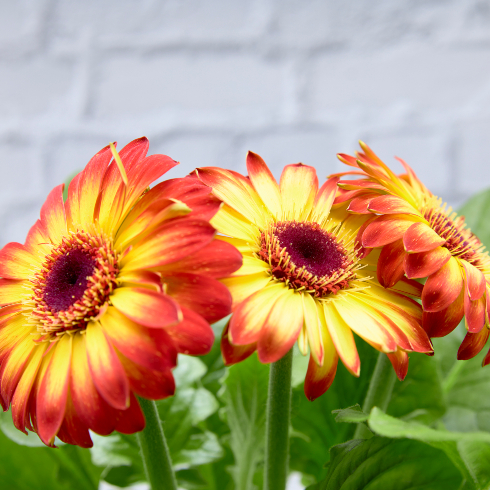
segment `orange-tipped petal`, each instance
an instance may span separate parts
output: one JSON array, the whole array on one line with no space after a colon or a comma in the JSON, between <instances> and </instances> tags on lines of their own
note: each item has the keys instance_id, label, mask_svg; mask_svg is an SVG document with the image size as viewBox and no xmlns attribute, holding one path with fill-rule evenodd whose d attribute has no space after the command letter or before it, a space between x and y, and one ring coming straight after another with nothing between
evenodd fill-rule
<instances>
[{"instance_id":1,"label":"orange-tipped petal","mask_svg":"<svg viewBox=\"0 0 490 490\"><path fill-rule=\"evenodd\" d=\"M486 365L490 364L490 350L489 350L482 362L482 367L486 366Z\"/></svg>"},{"instance_id":2,"label":"orange-tipped petal","mask_svg":"<svg viewBox=\"0 0 490 490\"><path fill-rule=\"evenodd\" d=\"M328 218L338 190L339 189L337 185L339 178L329 178L322 186L319 190L314 202L312 211L311 220L320 223L324 222Z\"/></svg>"},{"instance_id":3,"label":"orange-tipped petal","mask_svg":"<svg viewBox=\"0 0 490 490\"><path fill-rule=\"evenodd\" d=\"M467 288L464 288L464 300L465 322L468 332L472 333L476 333L480 331L483 327L485 323L485 316L486 300L485 296L483 296L477 300L473 301L469 298Z\"/></svg>"},{"instance_id":4,"label":"orange-tipped petal","mask_svg":"<svg viewBox=\"0 0 490 490\"><path fill-rule=\"evenodd\" d=\"M142 431L145 428L146 422L137 399L132 392L130 395L130 404L129 408L125 410L120 412L116 425L115 430L121 433L126 434L131 434Z\"/></svg>"},{"instance_id":5,"label":"orange-tipped petal","mask_svg":"<svg viewBox=\"0 0 490 490\"><path fill-rule=\"evenodd\" d=\"M105 314L100 317L99 321L105 334L112 344L121 354L136 363L144 366L150 369L170 369L175 367L177 362L177 352L169 336L164 330L158 329L149 329L134 322L121 313L114 306L109 306ZM160 333L159 337L164 337L157 342L153 335L155 332Z\"/></svg>"},{"instance_id":6,"label":"orange-tipped petal","mask_svg":"<svg viewBox=\"0 0 490 490\"><path fill-rule=\"evenodd\" d=\"M73 335L73 351L70 382L70 391L75 409L85 425L98 434L103 435L109 435L115 428L117 417L117 411L108 404L105 401L98 393L91 375L88 363L86 344L86 335Z\"/></svg>"},{"instance_id":7,"label":"orange-tipped petal","mask_svg":"<svg viewBox=\"0 0 490 490\"><path fill-rule=\"evenodd\" d=\"M275 303L261 330L257 345L257 349L259 360L264 363L268 363L275 362L282 358L293 346L297 339L303 325L303 315L301 294L295 293L288 289L287 294L282 295Z\"/></svg>"},{"instance_id":8,"label":"orange-tipped petal","mask_svg":"<svg viewBox=\"0 0 490 490\"><path fill-rule=\"evenodd\" d=\"M282 209L281 204L281 197L278 184L263 159L258 155L250 151L247 153L247 170L252 184L266 206L276 218L280 217Z\"/></svg>"},{"instance_id":9,"label":"orange-tipped petal","mask_svg":"<svg viewBox=\"0 0 490 490\"><path fill-rule=\"evenodd\" d=\"M193 274L185 272L181 272L170 275L165 275L162 279L166 287L166 293L170 296L180 305L191 309L200 315L210 323L214 323L231 313L231 306L232 300L230 292L224 285L213 278L198 274Z\"/></svg>"},{"instance_id":10,"label":"orange-tipped petal","mask_svg":"<svg viewBox=\"0 0 490 490\"><path fill-rule=\"evenodd\" d=\"M486 282L485 277L481 270L478 269L464 259L459 259L464 268L466 279L466 286L469 295L469 299L473 301L478 299L482 297L485 292L486 288Z\"/></svg>"},{"instance_id":11,"label":"orange-tipped petal","mask_svg":"<svg viewBox=\"0 0 490 490\"><path fill-rule=\"evenodd\" d=\"M310 294L302 294L305 331L312 355L316 363L322 366L324 359L324 352L321 329L321 326L318 309L315 301Z\"/></svg>"},{"instance_id":12,"label":"orange-tipped petal","mask_svg":"<svg viewBox=\"0 0 490 490\"><path fill-rule=\"evenodd\" d=\"M254 343L246 345L237 345L231 344L228 333L229 331L229 322L228 322L222 334L220 345L223 358L225 365L229 366L237 363L242 361L246 359L257 350L257 343Z\"/></svg>"},{"instance_id":13,"label":"orange-tipped petal","mask_svg":"<svg viewBox=\"0 0 490 490\"><path fill-rule=\"evenodd\" d=\"M260 197L253 187L250 181L228 170L224 170L216 167L197 168L198 176L202 182L212 188L213 192L216 196L241 214L251 222L262 228L266 226L268 213Z\"/></svg>"},{"instance_id":14,"label":"orange-tipped petal","mask_svg":"<svg viewBox=\"0 0 490 490\"><path fill-rule=\"evenodd\" d=\"M280 297L287 294L288 288L281 282L276 284L272 284L256 292L241 303L238 306L230 320L229 335L231 342L236 345L247 345L258 341L264 323Z\"/></svg>"},{"instance_id":15,"label":"orange-tipped petal","mask_svg":"<svg viewBox=\"0 0 490 490\"><path fill-rule=\"evenodd\" d=\"M214 340L214 334L212 329L208 323L198 314L192 310L182 306L183 320L179 323L163 329L171 338L174 345L178 352L194 356L207 354L212 347Z\"/></svg>"},{"instance_id":16,"label":"orange-tipped petal","mask_svg":"<svg viewBox=\"0 0 490 490\"><path fill-rule=\"evenodd\" d=\"M164 266L182 259L192 253L196 252L209 244L214 237L215 233L215 229L206 221L191 219L173 220L165 222L154 231L151 236L135 245L120 261L121 266L126 271L140 269L150 269Z\"/></svg>"},{"instance_id":17,"label":"orange-tipped petal","mask_svg":"<svg viewBox=\"0 0 490 490\"><path fill-rule=\"evenodd\" d=\"M64 183L52 189L41 209L41 220L48 236L52 242L58 244L63 237L67 235L67 226L65 214L65 210L63 200L63 195Z\"/></svg>"},{"instance_id":18,"label":"orange-tipped petal","mask_svg":"<svg viewBox=\"0 0 490 490\"><path fill-rule=\"evenodd\" d=\"M392 353L387 353L388 358L392 364L396 374L399 380L402 381L404 380L407 374L408 370L408 365L409 361L408 354L404 351L399 348L396 352Z\"/></svg>"},{"instance_id":19,"label":"orange-tipped petal","mask_svg":"<svg viewBox=\"0 0 490 490\"><path fill-rule=\"evenodd\" d=\"M178 303L169 296L149 289L133 287L120 287L115 290L111 297L112 304L123 314L135 322L151 328L161 328L181 321L182 315Z\"/></svg>"},{"instance_id":20,"label":"orange-tipped petal","mask_svg":"<svg viewBox=\"0 0 490 490\"><path fill-rule=\"evenodd\" d=\"M430 337L443 337L447 335L457 327L464 315L464 304L463 291L461 291L457 299L451 303L448 307L436 312L423 312L422 325L424 329Z\"/></svg>"},{"instance_id":21,"label":"orange-tipped petal","mask_svg":"<svg viewBox=\"0 0 490 490\"><path fill-rule=\"evenodd\" d=\"M403 241L400 239L392 243L384 246L381 251L377 264L377 277L380 284L386 288L390 288L400 281L404 275L404 259L406 254L403 245Z\"/></svg>"},{"instance_id":22,"label":"orange-tipped petal","mask_svg":"<svg viewBox=\"0 0 490 490\"><path fill-rule=\"evenodd\" d=\"M27 251L23 244L14 242L10 242L3 247L0 251L0 277L8 279L28 279L32 277L35 267L38 263L38 258L34 255Z\"/></svg>"},{"instance_id":23,"label":"orange-tipped petal","mask_svg":"<svg viewBox=\"0 0 490 490\"><path fill-rule=\"evenodd\" d=\"M0 279L0 305L7 305L18 302L21 297L26 293L26 280Z\"/></svg>"},{"instance_id":24,"label":"orange-tipped petal","mask_svg":"<svg viewBox=\"0 0 490 490\"><path fill-rule=\"evenodd\" d=\"M338 355L327 329L321 331L324 333L323 338L324 359L322 367L317 364L311 354L305 379L304 390L306 396L311 402L326 392L331 385L335 377L338 363Z\"/></svg>"},{"instance_id":25,"label":"orange-tipped petal","mask_svg":"<svg viewBox=\"0 0 490 490\"><path fill-rule=\"evenodd\" d=\"M403 199L397 196L387 195L383 195L385 196L380 196L370 201L368 208L372 212L383 215L392 214L407 214L422 217L419 211L417 210Z\"/></svg>"},{"instance_id":26,"label":"orange-tipped petal","mask_svg":"<svg viewBox=\"0 0 490 490\"><path fill-rule=\"evenodd\" d=\"M450 260L452 256L448 249L443 247L437 247L436 249L425 252L405 254L404 266L407 277L411 279L428 277L436 272Z\"/></svg>"},{"instance_id":27,"label":"orange-tipped petal","mask_svg":"<svg viewBox=\"0 0 490 490\"><path fill-rule=\"evenodd\" d=\"M459 348L457 356L457 360L468 360L476 356L482 350L486 343L488 339L490 332L489 328L482 328L479 332L475 333L468 332Z\"/></svg>"},{"instance_id":28,"label":"orange-tipped petal","mask_svg":"<svg viewBox=\"0 0 490 490\"><path fill-rule=\"evenodd\" d=\"M108 404L117 409L123 410L129 407L129 382L123 367L114 349L107 339L100 325L94 322L89 322L86 329L86 343L88 362L91 375L97 390Z\"/></svg>"},{"instance_id":29,"label":"orange-tipped petal","mask_svg":"<svg viewBox=\"0 0 490 490\"><path fill-rule=\"evenodd\" d=\"M441 310L446 308L457 299L463 286L463 280L461 267L456 259L451 258L442 268L428 278L424 286L421 299L424 311L433 312Z\"/></svg>"},{"instance_id":30,"label":"orange-tipped petal","mask_svg":"<svg viewBox=\"0 0 490 490\"><path fill-rule=\"evenodd\" d=\"M353 198L348 207L347 206L347 211L358 214L371 214L369 208L370 202L380 195L377 193L366 193L358 197Z\"/></svg>"},{"instance_id":31,"label":"orange-tipped petal","mask_svg":"<svg viewBox=\"0 0 490 490\"><path fill-rule=\"evenodd\" d=\"M417 253L430 251L442 245L447 241L445 239L440 237L435 231L426 224L422 222L417 222L410 226L403 236L403 240L406 251L410 253Z\"/></svg>"},{"instance_id":32,"label":"orange-tipped petal","mask_svg":"<svg viewBox=\"0 0 490 490\"><path fill-rule=\"evenodd\" d=\"M283 170L280 181L280 187L282 202L283 219L294 220L299 220L308 215L314 202L318 189L318 180L315 168L299 163L300 164L287 165Z\"/></svg>"},{"instance_id":33,"label":"orange-tipped petal","mask_svg":"<svg viewBox=\"0 0 490 490\"><path fill-rule=\"evenodd\" d=\"M160 270L163 274L174 271L185 271L191 273L195 272L204 275L215 278L227 277L239 269L242 265L243 260L242 255L234 246L226 242L221 239L213 240L213 241L195 253L191 254L176 262L163 266Z\"/></svg>"},{"instance_id":34,"label":"orange-tipped petal","mask_svg":"<svg viewBox=\"0 0 490 490\"><path fill-rule=\"evenodd\" d=\"M52 445L56 434L61 426L64 417L68 391L69 373L72 351L72 341L71 336L65 335L60 338L53 350L54 351L46 371L42 380L37 399L36 413L39 438L47 445Z\"/></svg>"},{"instance_id":35,"label":"orange-tipped petal","mask_svg":"<svg viewBox=\"0 0 490 490\"><path fill-rule=\"evenodd\" d=\"M324 311L325 319L329 333L341 360L350 373L357 377L360 375L360 361L352 331L332 303L324 304Z\"/></svg>"},{"instance_id":36,"label":"orange-tipped petal","mask_svg":"<svg viewBox=\"0 0 490 490\"><path fill-rule=\"evenodd\" d=\"M122 362L127 373L132 391L141 397L153 400L163 399L173 395L175 392L175 382L171 370L151 370L134 363L126 358L122 358Z\"/></svg>"},{"instance_id":37,"label":"orange-tipped petal","mask_svg":"<svg viewBox=\"0 0 490 490\"><path fill-rule=\"evenodd\" d=\"M388 215L384 216L380 216L367 226L362 236L362 246L369 248L373 248L383 246L393 242L401 238L409 227L413 224L413 221L406 218L398 218L397 215Z\"/></svg>"}]
</instances>

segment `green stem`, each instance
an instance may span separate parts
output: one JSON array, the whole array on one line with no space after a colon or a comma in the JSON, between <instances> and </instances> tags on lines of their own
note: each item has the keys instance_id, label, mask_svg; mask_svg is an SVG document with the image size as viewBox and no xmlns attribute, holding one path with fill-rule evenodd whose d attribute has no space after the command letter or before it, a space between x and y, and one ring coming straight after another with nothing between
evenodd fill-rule
<instances>
[{"instance_id":1,"label":"green stem","mask_svg":"<svg viewBox=\"0 0 490 490\"><path fill-rule=\"evenodd\" d=\"M266 421L266 448L265 461L264 490L285 490L288 472L289 442L289 433L291 402L291 380L293 355L291 349L284 357L270 366L270 371Z\"/></svg>"},{"instance_id":2,"label":"green stem","mask_svg":"<svg viewBox=\"0 0 490 490\"><path fill-rule=\"evenodd\" d=\"M147 399L139 398L139 402L146 420L146 426L144 430L136 435L137 437L146 474L152 490L177 490L177 485L167 444L159 417L155 402Z\"/></svg>"},{"instance_id":3,"label":"green stem","mask_svg":"<svg viewBox=\"0 0 490 490\"><path fill-rule=\"evenodd\" d=\"M388 357L384 353L380 352L377 361L362 408L365 413L369 413L374 406L376 406L385 412L390 401L396 378L394 370ZM358 424L354 435L354 439L369 437L370 433L365 424Z\"/></svg>"}]
</instances>

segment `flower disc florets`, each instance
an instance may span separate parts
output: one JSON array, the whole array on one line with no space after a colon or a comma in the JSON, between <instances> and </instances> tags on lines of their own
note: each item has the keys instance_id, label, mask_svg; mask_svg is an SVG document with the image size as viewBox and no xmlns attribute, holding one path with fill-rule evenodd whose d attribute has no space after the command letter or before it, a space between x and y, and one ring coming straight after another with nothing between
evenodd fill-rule
<instances>
[{"instance_id":1,"label":"flower disc florets","mask_svg":"<svg viewBox=\"0 0 490 490\"><path fill-rule=\"evenodd\" d=\"M62 242L46 257L41 269L32 280L34 306L31 315L31 321L38 323L38 330L42 335L38 341L48 341L68 331L85 329L88 322L93 321L106 306L110 295L117 285L116 278L119 270L117 263L118 255L112 248L110 240L102 235L89 234L83 231L78 231L63 238Z\"/></svg>"},{"instance_id":2,"label":"flower disc florets","mask_svg":"<svg viewBox=\"0 0 490 490\"><path fill-rule=\"evenodd\" d=\"M451 254L465 260L478 267L482 260L482 254L487 255L483 250L484 247L478 238L467 228L463 217L453 212L446 213L445 207L430 207L424 213L424 218L428 221L431 228L442 238L447 242L442 246L448 249Z\"/></svg>"},{"instance_id":3,"label":"flower disc florets","mask_svg":"<svg viewBox=\"0 0 490 490\"><path fill-rule=\"evenodd\" d=\"M349 287L349 279L355 279L354 266L358 263L354 254L349 254L343 244L335 235L324 230L318 223L310 222L284 221L272 224L267 231L261 233L261 248L258 253L259 258L269 263L271 267L270 274L276 279L285 283L291 288L308 292L317 298L323 297Z\"/></svg>"}]
</instances>

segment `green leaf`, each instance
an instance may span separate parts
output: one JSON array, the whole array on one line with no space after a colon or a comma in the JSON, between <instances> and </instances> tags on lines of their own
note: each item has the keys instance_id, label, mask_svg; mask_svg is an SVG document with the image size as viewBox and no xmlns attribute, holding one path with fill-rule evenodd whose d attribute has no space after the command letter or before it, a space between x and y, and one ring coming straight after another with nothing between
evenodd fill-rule
<instances>
[{"instance_id":1,"label":"green leaf","mask_svg":"<svg viewBox=\"0 0 490 490\"><path fill-rule=\"evenodd\" d=\"M222 414L230 429L229 442L235 461L230 470L234 479L236 490L248 490L253 488L253 478L257 467L263 460L266 411L268 384L269 367L260 363L255 354L246 360L236 365L230 367L223 381L223 388L218 395L225 405Z\"/></svg>"},{"instance_id":2,"label":"green leaf","mask_svg":"<svg viewBox=\"0 0 490 490\"><path fill-rule=\"evenodd\" d=\"M27 435L17 429L14 425L12 420L12 416L10 411L6 412L0 412L0 429L4 435L17 444L30 447L46 447L39 438L37 434L29 431ZM57 440L56 444L58 447L59 443Z\"/></svg>"},{"instance_id":3,"label":"green leaf","mask_svg":"<svg viewBox=\"0 0 490 490\"><path fill-rule=\"evenodd\" d=\"M51 490L97 490L100 470L92 465L90 461L90 455L88 451L74 446L66 445L57 449L42 447L30 447L17 444L0 432L0 488L7 490L43 490L47 488Z\"/></svg>"},{"instance_id":4,"label":"green leaf","mask_svg":"<svg viewBox=\"0 0 490 490\"><path fill-rule=\"evenodd\" d=\"M346 408L363 402L378 355L377 351L360 339L356 338L356 343L361 361L361 374L359 378L354 377L345 368L340 361L334 382L327 392L313 402L308 401L304 393L302 384L293 390L292 414L292 424L294 431L292 435L290 451L290 466L292 471L298 471L305 475L310 475L317 481L322 480L328 471L323 467L329 456L329 450L333 445L338 444L352 438L356 426L349 424L338 424L332 411L341 408ZM293 360L293 373L295 368L296 356Z\"/></svg>"},{"instance_id":5,"label":"green leaf","mask_svg":"<svg viewBox=\"0 0 490 490\"><path fill-rule=\"evenodd\" d=\"M335 422L340 422L355 423L364 422L369 418L369 414L363 412L359 404L354 405L354 406L343 409L334 410L331 412L337 414L335 418Z\"/></svg>"},{"instance_id":6,"label":"green leaf","mask_svg":"<svg viewBox=\"0 0 490 490\"><path fill-rule=\"evenodd\" d=\"M362 489L377 490L458 490L462 480L460 475L446 455L441 451L419 442L405 439L390 439L378 437L368 439L353 441L332 448L331 455L331 462L327 476L324 481L308 488L311 490L358 490Z\"/></svg>"},{"instance_id":7,"label":"green leaf","mask_svg":"<svg viewBox=\"0 0 490 490\"><path fill-rule=\"evenodd\" d=\"M417 422L409 422L394 418L384 413L375 406L369 417L369 426L376 434L393 438L405 438L419 440L444 451L466 479L473 484L475 488L484 489L490 484L490 470L488 466L490 450L490 433L484 432L457 432L431 428Z\"/></svg>"}]
</instances>

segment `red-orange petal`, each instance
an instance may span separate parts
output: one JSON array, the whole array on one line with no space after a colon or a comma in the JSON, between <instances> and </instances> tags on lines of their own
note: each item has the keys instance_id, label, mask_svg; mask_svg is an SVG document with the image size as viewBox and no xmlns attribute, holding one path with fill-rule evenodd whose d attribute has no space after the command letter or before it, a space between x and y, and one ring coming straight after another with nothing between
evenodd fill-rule
<instances>
[{"instance_id":1,"label":"red-orange petal","mask_svg":"<svg viewBox=\"0 0 490 490\"><path fill-rule=\"evenodd\" d=\"M325 357L323 366L319 366L310 354L310 358L304 384L304 391L308 400L312 401L314 400L326 392L331 385L335 377L338 363L338 355L335 350L329 357Z\"/></svg>"},{"instance_id":2,"label":"red-orange petal","mask_svg":"<svg viewBox=\"0 0 490 490\"><path fill-rule=\"evenodd\" d=\"M457 327L464 315L464 306L463 291L461 291L457 299L451 303L448 307L436 312L426 312L424 311L422 319L422 326L429 336L430 337L443 337L447 335Z\"/></svg>"},{"instance_id":3,"label":"red-orange petal","mask_svg":"<svg viewBox=\"0 0 490 490\"><path fill-rule=\"evenodd\" d=\"M117 411L108 404L105 401L99 394L93 381L88 364L86 348L86 336L81 334L73 336L73 352L70 379L70 391L74 406L82 421L88 428L101 435L108 435L114 430L116 425Z\"/></svg>"},{"instance_id":4,"label":"red-orange petal","mask_svg":"<svg viewBox=\"0 0 490 490\"><path fill-rule=\"evenodd\" d=\"M383 215L392 214L406 214L418 216L421 216L418 210L414 208L403 199L397 196L389 195L383 195L376 198L370 201L369 206L369 211L379 214Z\"/></svg>"},{"instance_id":5,"label":"red-orange petal","mask_svg":"<svg viewBox=\"0 0 490 490\"><path fill-rule=\"evenodd\" d=\"M117 431L124 434L131 434L142 431L145 428L146 422L137 399L132 392L130 395L130 404L129 408L120 412L117 421L115 429Z\"/></svg>"},{"instance_id":6,"label":"red-orange petal","mask_svg":"<svg viewBox=\"0 0 490 490\"><path fill-rule=\"evenodd\" d=\"M93 445L88 428L83 422L81 418L74 408L73 402L69 395L67 400L64 420L57 435L60 440L69 444L77 445L83 448L91 448Z\"/></svg>"},{"instance_id":7,"label":"red-orange petal","mask_svg":"<svg viewBox=\"0 0 490 490\"><path fill-rule=\"evenodd\" d=\"M121 359L128 376L131 388L137 395L147 399L156 400L167 398L175 393L175 382L171 370L151 370L131 362L128 358Z\"/></svg>"},{"instance_id":8,"label":"red-orange petal","mask_svg":"<svg viewBox=\"0 0 490 490\"><path fill-rule=\"evenodd\" d=\"M371 212L368 208L372 200L378 197L380 195L377 193L366 193L362 195L354 198L353 198L348 207L347 206L347 211L358 214L371 214Z\"/></svg>"},{"instance_id":9,"label":"red-orange petal","mask_svg":"<svg viewBox=\"0 0 490 490\"><path fill-rule=\"evenodd\" d=\"M466 287L468 291L469 297L472 301L476 300L482 297L485 292L486 288L486 280L484 275L481 270L478 269L464 259L459 259L464 268L466 279Z\"/></svg>"},{"instance_id":10,"label":"red-orange petal","mask_svg":"<svg viewBox=\"0 0 490 490\"><path fill-rule=\"evenodd\" d=\"M170 296L180 305L191 309L200 315L210 323L214 323L231 313L232 298L230 293L224 285L213 278L202 275L183 272L178 272L171 275L165 275L162 279L166 287L166 292Z\"/></svg>"},{"instance_id":11,"label":"red-orange petal","mask_svg":"<svg viewBox=\"0 0 490 490\"><path fill-rule=\"evenodd\" d=\"M406 230L413 224L413 220L408 219L404 217L398 217L398 215L385 215L377 218L367 226L362 236L362 246L369 248L373 248L383 246L402 238Z\"/></svg>"},{"instance_id":12,"label":"red-orange petal","mask_svg":"<svg viewBox=\"0 0 490 490\"><path fill-rule=\"evenodd\" d=\"M469 297L468 293L467 288L464 288L464 299L465 321L466 327L468 332L475 333L479 332L483 327L485 323L485 319L486 299L484 295L477 300L472 301Z\"/></svg>"},{"instance_id":13,"label":"red-orange petal","mask_svg":"<svg viewBox=\"0 0 490 490\"><path fill-rule=\"evenodd\" d=\"M482 328L479 332L475 333L468 332L459 348L457 356L457 360L468 360L476 356L482 350L486 343L488 339L490 332L489 328Z\"/></svg>"},{"instance_id":14,"label":"red-orange petal","mask_svg":"<svg viewBox=\"0 0 490 490\"><path fill-rule=\"evenodd\" d=\"M458 260L451 258L442 268L428 278L424 286L421 298L424 311L433 312L441 310L447 307L457 299L463 286L463 281L462 272Z\"/></svg>"},{"instance_id":15,"label":"red-orange petal","mask_svg":"<svg viewBox=\"0 0 490 490\"><path fill-rule=\"evenodd\" d=\"M107 339L100 325L94 322L90 322L87 326L86 331L86 345L89 368L92 378L97 390L108 404L117 409L123 410L129 407L129 383L124 369L114 349Z\"/></svg>"},{"instance_id":16,"label":"red-orange petal","mask_svg":"<svg viewBox=\"0 0 490 490\"><path fill-rule=\"evenodd\" d=\"M121 265L126 271L138 269L150 269L164 266L182 259L192 253L199 251L209 244L215 235L216 231L209 222L201 220L191 219L175 219L164 223L152 232L152 236L136 244L121 260Z\"/></svg>"},{"instance_id":17,"label":"red-orange petal","mask_svg":"<svg viewBox=\"0 0 490 490\"><path fill-rule=\"evenodd\" d=\"M177 323L182 320L182 315L179 306L175 300L169 296L149 289L133 287L120 287L115 290L111 297L112 304L123 314L135 322L150 328L162 328Z\"/></svg>"},{"instance_id":18,"label":"red-orange petal","mask_svg":"<svg viewBox=\"0 0 490 490\"><path fill-rule=\"evenodd\" d=\"M171 338L174 345L178 352L194 356L207 354L210 350L214 341L214 334L212 329L208 323L198 314L192 310L182 306L183 320L179 323L163 329Z\"/></svg>"},{"instance_id":19,"label":"red-orange petal","mask_svg":"<svg viewBox=\"0 0 490 490\"><path fill-rule=\"evenodd\" d=\"M426 252L405 254L404 267L407 277L411 279L428 277L436 272L448 262L452 257L450 252L445 247L437 247L437 248Z\"/></svg>"},{"instance_id":20,"label":"red-orange petal","mask_svg":"<svg viewBox=\"0 0 490 490\"><path fill-rule=\"evenodd\" d=\"M426 252L435 249L435 248L443 245L446 241L445 239L440 237L436 232L425 223L421 222L416 222L408 228L403 237L404 246L406 251L410 253L415 253Z\"/></svg>"},{"instance_id":21,"label":"red-orange petal","mask_svg":"<svg viewBox=\"0 0 490 490\"><path fill-rule=\"evenodd\" d=\"M396 352L392 353L388 353L386 354L392 364L396 374L398 378L402 381L404 380L407 374L408 370L408 365L409 361L408 354L404 351L399 348Z\"/></svg>"},{"instance_id":22,"label":"red-orange petal","mask_svg":"<svg viewBox=\"0 0 490 490\"><path fill-rule=\"evenodd\" d=\"M72 338L67 335L60 338L53 350L54 351L41 383L37 397L36 412L38 435L45 444L52 445L55 437L62 423L64 417L68 391L69 375L72 352Z\"/></svg>"},{"instance_id":23,"label":"red-orange petal","mask_svg":"<svg viewBox=\"0 0 490 490\"><path fill-rule=\"evenodd\" d=\"M170 369L176 367L177 357L177 352L168 334L162 329L158 329L148 328L134 322L121 313L114 306L109 306L105 314L100 317L100 323L105 334L116 349L124 356L136 363L144 366L150 369ZM158 333L158 337L154 336Z\"/></svg>"},{"instance_id":24,"label":"red-orange petal","mask_svg":"<svg viewBox=\"0 0 490 490\"><path fill-rule=\"evenodd\" d=\"M261 330L257 345L257 349L259 360L264 363L268 363L275 362L283 357L292 347L296 341L303 325L303 313L302 302L300 294L291 292L281 296L274 304Z\"/></svg>"},{"instance_id":25,"label":"red-orange petal","mask_svg":"<svg viewBox=\"0 0 490 490\"><path fill-rule=\"evenodd\" d=\"M327 219L334 202L337 192L339 189L337 185L339 178L329 178L322 186L319 190L314 202L311 220L320 223Z\"/></svg>"},{"instance_id":26,"label":"red-orange petal","mask_svg":"<svg viewBox=\"0 0 490 490\"><path fill-rule=\"evenodd\" d=\"M404 259L406 254L403 245L403 241L400 239L392 243L385 245L382 249L377 264L377 278L381 285L386 288L390 288L403 278L405 272L404 269Z\"/></svg>"},{"instance_id":27,"label":"red-orange petal","mask_svg":"<svg viewBox=\"0 0 490 490\"><path fill-rule=\"evenodd\" d=\"M220 345L223 358L225 365L229 366L237 363L242 361L246 359L255 352L257 348L257 342L251 344L243 345L235 345L231 343L229 337L228 333L229 329L229 322L228 322L222 334Z\"/></svg>"},{"instance_id":28,"label":"red-orange petal","mask_svg":"<svg viewBox=\"0 0 490 490\"><path fill-rule=\"evenodd\" d=\"M220 278L229 276L241 267L243 261L242 254L232 245L222 240L217 239L208 244L200 250L189 255L178 261L167 265L159 269L163 275L169 272L183 272L196 273L215 278Z\"/></svg>"},{"instance_id":29,"label":"red-orange petal","mask_svg":"<svg viewBox=\"0 0 490 490\"><path fill-rule=\"evenodd\" d=\"M49 194L45 202L41 208L41 220L48 236L53 243L59 243L63 237L67 235L67 226L63 198L64 183L53 189Z\"/></svg>"}]
</instances>

